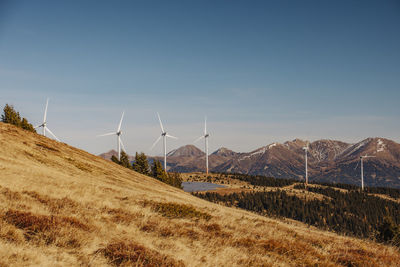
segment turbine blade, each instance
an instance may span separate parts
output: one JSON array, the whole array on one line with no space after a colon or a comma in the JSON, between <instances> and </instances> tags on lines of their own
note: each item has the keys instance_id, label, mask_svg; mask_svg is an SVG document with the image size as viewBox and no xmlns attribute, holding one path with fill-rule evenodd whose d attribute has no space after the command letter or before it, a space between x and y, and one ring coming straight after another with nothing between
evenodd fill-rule
<instances>
[{"instance_id":1,"label":"turbine blade","mask_svg":"<svg viewBox=\"0 0 400 267\"><path fill-rule=\"evenodd\" d=\"M47 114L48 107L49 97L48 99L47 97L45 110L43 122L46 122Z\"/></svg>"},{"instance_id":2,"label":"turbine blade","mask_svg":"<svg viewBox=\"0 0 400 267\"><path fill-rule=\"evenodd\" d=\"M205 117L205 122L204 135L208 134L207 133L207 117Z\"/></svg>"},{"instance_id":3,"label":"turbine blade","mask_svg":"<svg viewBox=\"0 0 400 267\"><path fill-rule=\"evenodd\" d=\"M162 136L160 135L157 139L153 144L150 149L151 151L155 146L160 140Z\"/></svg>"},{"instance_id":4,"label":"turbine blade","mask_svg":"<svg viewBox=\"0 0 400 267\"><path fill-rule=\"evenodd\" d=\"M126 153L126 150L123 143L121 138L119 136L119 141L124 152Z\"/></svg>"},{"instance_id":5,"label":"turbine blade","mask_svg":"<svg viewBox=\"0 0 400 267\"><path fill-rule=\"evenodd\" d=\"M196 139L193 143L197 143L199 141L206 136L200 136L200 137Z\"/></svg>"},{"instance_id":6,"label":"turbine blade","mask_svg":"<svg viewBox=\"0 0 400 267\"><path fill-rule=\"evenodd\" d=\"M157 114L159 121L162 132L163 133L164 133L164 129L161 121L159 113L157 111Z\"/></svg>"},{"instance_id":7,"label":"turbine blade","mask_svg":"<svg viewBox=\"0 0 400 267\"><path fill-rule=\"evenodd\" d=\"M179 139L177 137L167 134L166 133L166 137L172 138L175 139Z\"/></svg>"},{"instance_id":8,"label":"turbine blade","mask_svg":"<svg viewBox=\"0 0 400 267\"><path fill-rule=\"evenodd\" d=\"M117 132L119 132L121 128L122 123L124 115L124 112L123 112L120 120Z\"/></svg>"},{"instance_id":9,"label":"turbine blade","mask_svg":"<svg viewBox=\"0 0 400 267\"><path fill-rule=\"evenodd\" d=\"M48 131L56 140L60 142L60 141L51 131L48 127L44 128L47 130L45 131Z\"/></svg>"},{"instance_id":10,"label":"turbine blade","mask_svg":"<svg viewBox=\"0 0 400 267\"><path fill-rule=\"evenodd\" d=\"M34 129L36 129L43 126L42 125L42 124L39 125L34 127Z\"/></svg>"},{"instance_id":11,"label":"turbine blade","mask_svg":"<svg viewBox=\"0 0 400 267\"><path fill-rule=\"evenodd\" d=\"M114 135L117 133L113 132L112 133L108 133L100 135L95 136L97 137L99 137L106 136Z\"/></svg>"}]
</instances>

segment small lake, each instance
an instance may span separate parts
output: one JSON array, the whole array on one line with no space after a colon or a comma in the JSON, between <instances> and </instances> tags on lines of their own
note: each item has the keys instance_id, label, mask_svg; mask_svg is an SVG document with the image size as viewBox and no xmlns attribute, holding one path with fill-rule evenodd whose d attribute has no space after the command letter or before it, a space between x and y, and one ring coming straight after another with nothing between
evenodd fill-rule
<instances>
[{"instance_id":1,"label":"small lake","mask_svg":"<svg viewBox=\"0 0 400 267\"><path fill-rule=\"evenodd\" d=\"M211 183L207 182L182 182L183 191L188 192L206 191L213 190L219 188L225 188L225 186Z\"/></svg>"}]
</instances>

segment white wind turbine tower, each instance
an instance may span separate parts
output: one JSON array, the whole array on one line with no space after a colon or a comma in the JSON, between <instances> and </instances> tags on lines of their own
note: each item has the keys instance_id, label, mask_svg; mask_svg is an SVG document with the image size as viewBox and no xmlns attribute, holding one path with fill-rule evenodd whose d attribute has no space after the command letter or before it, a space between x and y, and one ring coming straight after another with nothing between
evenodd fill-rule
<instances>
[{"instance_id":1,"label":"white wind turbine tower","mask_svg":"<svg viewBox=\"0 0 400 267\"><path fill-rule=\"evenodd\" d=\"M202 139L203 137L205 140L205 146L206 162L206 173L207 175L209 171L208 160L208 140L209 134L207 132L207 125L206 127L207 118L205 118L204 135L200 136L199 138L194 141L194 143L195 143Z\"/></svg>"},{"instance_id":2,"label":"white wind turbine tower","mask_svg":"<svg viewBox=\"0 0 400 267\"><path fill-rule=\"evenodd\" d=\"M307 186L308 184L308 156L309 144L307 141L307 145L304 147L303 148L305 151L305 182Z\"/></svg>"},{"instance_id":3,"label":"white wind turbine tower","mask_svg":"<svg viewBox=\"0 0 400 267\"><path fill-rule=\"evenodd\" d=\"M366 158L377 157L375 156L370 156L366 155L364 156L360 156L361 166L361 188L363 192L364 188L364 181L363 174L364 176L363 163L363 159Z\"/></svg>"},{"instance_id":4,"label":"white wind turbine tower","mask_svg":"<svg viewBox=\"0 0 400 267\"><path fill-rule=\"evenodd\" d=\"M47 120L46 122L47 117L47 113L49 98L47 98L43 121L40 125L36 126L35 129L42 127L43 127L43 136L46 136L46 131L52 135L57 141L61 141L50 131L52 130L48 129L47 124Z\"/></svg>"},{"instance_id":5,"label":"white wind turbine tower","mask_svg":"<svg viewBox=\"0 0 400 267\"><path fill-rule=\"evenodd\" d=\"M115 135L117 136L117 140L118 154L118 160L120 160L121 151L121 147L126 152L125 148L121 139L121 133L122 135L121 128L121 127L124 115L124 113L123 111L121 118L116 132L109 133L100 135L98 135L98 137L102 136L106 136Z\"/></svg>"},{"instance_id":6,"label":"white wind turbine tower","mask_svg":"<svg viewBox=\"0 0 400 267\"><path fill-rule=\"evenodd\" d=\"M161 138L163 138L163 145L164 163L164 168L165 172L167 171L166 166L167 168L166 159L166 154L167 156L166 147L166 143L167 137L175 139L179 139L176 137L172 136L168 134L167 133L164 129L161 121L159 113L157 112L158 119L160 124L161 132L161 134L153 144L150 149L151 151L157 143L158 143Z\"/></svg>"}]
</instances>

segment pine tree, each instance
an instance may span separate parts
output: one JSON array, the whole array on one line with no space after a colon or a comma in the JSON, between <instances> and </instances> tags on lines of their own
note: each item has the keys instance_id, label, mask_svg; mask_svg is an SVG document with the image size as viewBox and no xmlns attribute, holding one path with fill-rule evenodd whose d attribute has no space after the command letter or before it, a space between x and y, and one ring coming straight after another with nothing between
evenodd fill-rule
<instances>
[{"instance_id":1,"label":"pine tree","mask_svg":"<svg viewBox=\"0 0 400 267\"><path fill-rule=\"evenodd\" d=\"M129 161L129 158L127 154L123 151L121 151L119 164L123 166L124 167L131 169L132 167Z\"/></svg>"},{"instance_id":2,"label":"pine tree","mask_svg":"<svg viewBox=\"0 0 400 267\"><path fill-rule=\"evenodd\" d=\"M23 118L21 122L21 128L25 129L26 130L32 132L36 132L36 131L33 126L33 125L28 122L26 118Z\"/></svg>"},{"instance_id":3,"label":"pine tree","mask_svg":"<svg viewBox=\"0 0 400 267\"><path fill-rule=\"evenodd\" d=\"M131 169L132 167L129 161L128 155L123 151L121 151L120 158L120 160L118 160L118 158L112 154L111 161L120 165L127 168Z\"/></svg>"},{"instance_id":4,"label":"pine tree","mask_svg":"<svg viewBox=\"0 0 400 267\"><path fill-rule=\"evenodd\" d=\"M6 105L3 110L4 113L2 114L1 118L2 122L12 124L17 126L20 127L21 123L21 119L19 114L20 113L15 111L13 106L11 105L6 104Z\"/></svg>"},{"instance_id":5,"label":"pine tree","mask_svg":"<svg viewBox=\"0 0 400 267\"><path fill-rule=\"evenodd\" d=\"M133 169L138 172L145 175L149 175L150 174L148 161L146 155L142 152L139 154L137 151L135 157L135 161L133 164Z\"/></svg>"},{"instance_id":6,"label":"pine tree","mask_svg":"<svg viewBox=\"0 0 400 267\"><path fill-rule=\"evenodd\" d=\"M30 124L26 118L21 119L19 112L15 111L14 107L11 105L6 104L6 105L3 110L3 114L1 116L1 120L2 122L12 124L16 126L32 132L36 132L36 131L32 125L33 124Z\"/></svg>"},{"instance_id":7,"label":"pine tree","mask_svg":"<svg viewBox=\"0 0 400 267\"><path fill-rule=\"evenodd\" d=\"M182 189L182 181L180 173L167 173L168 179L168 184L169 184L175 187Z\"/></svg>"},{"instance_id":8,"label":"pine tree","mask_svg":"<svg viewBox=\"0 0 400 267\"><path fill-rule=\"evenodd\" d=\"M161 181L165 182L167 176L165 172L162 167L161 162L157 160L154 160L153 163L151 171L153 177Z\"/></svg>"},{"instance_id":9,"label":"pine tree","mask_svg":"<svg viewBox=\"0 0 400 267\"><path fill-rule=\"evenodd\" d=\"M120 164L120 162L116 156L112 155L111 160L111 161L115 163Z\"/></svg>"}]
</instances>

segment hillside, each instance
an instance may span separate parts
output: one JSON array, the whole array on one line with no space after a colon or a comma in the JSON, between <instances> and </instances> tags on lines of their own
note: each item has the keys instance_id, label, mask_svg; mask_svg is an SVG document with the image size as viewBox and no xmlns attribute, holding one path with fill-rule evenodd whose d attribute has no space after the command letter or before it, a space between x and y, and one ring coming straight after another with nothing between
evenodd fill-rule
<instances>
[{"instance_id":1,"label":"hillside","mask_svg":"<svg viewBox=\"0 0 400 267\"><path fill-rule=\"evenodd\" d=\"M139 174L81 150L14 127L0 123L0 266L61 266L103 266L127 264L137 266L292 266L307 265L334 266L342 265L377 266L395 266L400 260L400 254L395 248L364 240L342 236L319 230L291 220L280 220L267 218L245 211L213 204Z\"/></svg>"}]
</instances>

